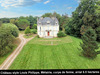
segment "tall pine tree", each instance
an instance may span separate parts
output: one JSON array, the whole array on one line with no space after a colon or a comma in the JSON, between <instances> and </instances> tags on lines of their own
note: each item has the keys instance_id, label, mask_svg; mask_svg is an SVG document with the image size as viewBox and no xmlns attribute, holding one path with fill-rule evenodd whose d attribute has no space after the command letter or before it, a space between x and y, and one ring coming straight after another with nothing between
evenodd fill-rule
<instances>
[{"instance_id":1,"label":"tall pine tree","mask_svg":"<svg viewBox=\"0 0 100 75\"><path fill-rule=\"evenodd\" d=\"M100 0L98 0L96 3L96 16L97 16L96 20L97 26L95 30L96 30L97 36L97 41L99 41L100 43Z\"/></svg>"},{"instance_id":2,"label":"tall pine tree","mask_svg":"<svg viewBox=\"0 0 100 75\"><path fill-rule=\"evenodd\" d=\"M82 54L86 57L91 58L95 58L99 53L100 55L100 51L96 51L96 49L100 48L98 47L98 43L96 41L97 36L96 35L95 30L93 30L90 26L89 29L85 32L81 38L82 38L83 43L80 44L80 45L82 48Z\"/></svg>"}]
</instances>

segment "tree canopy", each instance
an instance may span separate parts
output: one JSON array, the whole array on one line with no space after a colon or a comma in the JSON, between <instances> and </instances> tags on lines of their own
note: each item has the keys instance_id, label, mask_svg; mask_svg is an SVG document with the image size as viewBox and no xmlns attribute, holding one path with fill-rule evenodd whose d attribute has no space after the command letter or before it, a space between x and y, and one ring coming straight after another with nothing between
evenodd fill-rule
<instances>
[{"instance_id":1,"label":"tree canopy","mask_svg":"<svg viewBox=\"0 0 100 75\"><path fill-rule=\"evenodd\" d=\"M19 35L19 31L16 25L8 23L6 23L1 26L5 28L7 28L5 29L10 30L10 32L14 37L18 37Z\"/></svg>"},{"instance_id":2,"label":"tree canopy","mask_svg":"<svg viewBox=\"0 0 100 75\"><path fill-rule=\"evenodd\" d=\"M96 25L95 21L96 23L95 9L95 2L97 1L93 0L81 0L80 4L79 5L76 9L72 14L72 19L70 23L69 21L70 26L66 28L69 28L65 30L70 30L69 33L69 34L74 36L81 37L80 30L83 25L88 26L92 26L94 29Z\"/></svg>"},{"instance_id":3,"label":"tree canopy","mask_svg":"<svg viewBox=\"0 0 100 75\"><path fill-rule=\"evenodd\" d=\"M20 30L25 30L28 25L29 27L30 23L27 19L19 19L18 21L18 25L17 25Z\"/></svg>"},{"instance_id":4,"label":"tree canopy","mask_svg":"<svg viewBox=\"0 0 100 75\"><path fill-rule=\"evenodd\" d=\"M3 26L1 26L0 29L0 56L3 56L9 52L13 49L13 43L14 37L11 33L10 29Z\"/></svg>"}]
</instances>

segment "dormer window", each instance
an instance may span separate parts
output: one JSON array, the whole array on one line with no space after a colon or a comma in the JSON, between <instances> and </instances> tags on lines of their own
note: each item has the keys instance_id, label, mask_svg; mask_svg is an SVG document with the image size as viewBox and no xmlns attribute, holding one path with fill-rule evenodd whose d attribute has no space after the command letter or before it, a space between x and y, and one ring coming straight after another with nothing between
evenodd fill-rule
<instances>
[{"instance_id":1,"label":"dormer window","mask_svg":"<svg viewBox=\"0 0 100 75\"><path fill-rule=\"evenodd\" d=\"M56 26L58 24L56 21Z\"/></svg>"},{"instance_id":2,"label":"dormer window","mask_svg":"<svg viewBox=\"0 0 100 75\"><path fill-rule=\"evenodd\" d=\"M50 21L47 21L47 24L50 24Z\"/></svg>"},{"instance_id":3,"label":"dormer window","mask_svg":"<svg viewBox=\"0 0 100 75\"><path fill-rule=\"evenodd\" d=\"M41 24L41 22L38 23Z\"/></svg>"}]
</instances>

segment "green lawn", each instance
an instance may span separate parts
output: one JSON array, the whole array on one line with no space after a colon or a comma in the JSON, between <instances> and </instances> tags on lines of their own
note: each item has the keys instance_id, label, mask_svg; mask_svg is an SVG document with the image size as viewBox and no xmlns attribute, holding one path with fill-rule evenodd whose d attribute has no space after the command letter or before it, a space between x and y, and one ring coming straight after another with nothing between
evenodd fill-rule
<instances>
[{"instance_id":1,"label":"green lawn","mask_svg":"<svg viewBox=\"0 0 100 75\"><path fill-rule=\"evenodd\" d=\"M28 44L26 44L21 52L15 60L11 66L10 69L100 69L100 55L95 59L94 60L90 59L80 56L80 51L76 48L80 48L79 45L81 41L80 39L74 37L68 36L64 38L56 38L50 39L36 38L32 39ZM50 45L50 42L53 42L54 45ZM47 42L42 42L45 41ZM48 41L49 43L47 43Z\"/></svg>"}]
</instances>

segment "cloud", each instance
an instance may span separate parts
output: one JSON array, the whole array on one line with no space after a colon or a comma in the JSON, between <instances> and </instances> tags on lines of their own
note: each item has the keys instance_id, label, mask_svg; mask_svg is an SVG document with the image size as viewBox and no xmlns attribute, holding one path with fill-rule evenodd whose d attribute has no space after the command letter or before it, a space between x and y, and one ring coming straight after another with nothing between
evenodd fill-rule
<instances>
[{"instance_id":1,"label":"cloud","mask_svg":"<svg viewBox=\"0 0 100 75\"><path fill-rule=\"evenodd\" d=\"M21 13L9 11L0 11L0 18L13 18L23 16L25 17L30 15L35 16L41 16L41 14L37 14L31 13L33 14L27 13L29 14L25 13Z\"/></svg>"},{"instance_id":2,"label":"cloud","mask_svg":"<svg viewBox=\"0 0 100 75\"><path fill-rule=\"evenodd\" d=\"M43 3L46 4L50 2L50 0L48 0Z\"/></svg>"},{"instance_id":3,"label":"cloud","mask_svg":"<svg viewBox=\"0 0 100 75\"><path fill-rule=\"evenodd\" d=\"M77 1L79 3L82 1L80 0L74 0Z\"/></svg>"},{"instance_id":4,"label":"cloud","mask_svg":"<svg viewBox=\"0 0 100 75\"><path fill-rule=\"evenodd\" d=\"M13 7L26 6L30 6L35 4L36 3L44 1L42 0L0 0L0 4L1 6L6 8L9 7Z\"/></svg>"},{"instance_id":5,"label":"cloud","mask_svg":"<svg viewBox=\"0 0 100 75\"><path fill-rule=\"evenodd\" d=\"M72 17L72 15L68 15L68 17Z\"/></svg>"},{"instance_id":6,"label":"cloud","mask_svg":"<svg viewBox=\"0 0 100 75\"><path fill-rule=\"evenodd\" d=\"M67 7L67 9L72 9L74 7Z\"/></svg>"}]
</instances>

